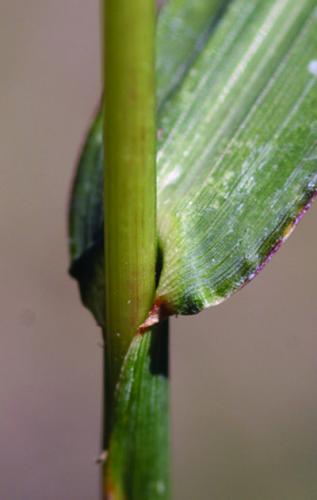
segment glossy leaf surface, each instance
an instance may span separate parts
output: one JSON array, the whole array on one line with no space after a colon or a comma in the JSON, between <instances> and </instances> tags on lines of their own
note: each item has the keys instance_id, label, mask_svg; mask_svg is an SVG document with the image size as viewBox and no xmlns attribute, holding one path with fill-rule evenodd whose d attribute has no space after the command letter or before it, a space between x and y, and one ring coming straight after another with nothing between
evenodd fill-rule
<instances>
[{"instance_id":1,"label":"glossy leaf surface","mask_svg":"<svg viewBox=\"0 0 317 500\"><path fill-rule=\"evenodd\" d=\"M175 311L183 313L196 312L207 306L218 303L256 274L267 257L289 233L299 214L315 191L317 179L317 78L314 69L317 56L317 30L316 1L306 0L250 1L234 1L227 14L191 69L178 93L167 103L159 117L160 126L163 130L158 153L158 199L159 229L163 250L164 264L157 295Z\"/></svg>"},{"instance_id":2,"label":"glossy leaf surface","mask_svg":"<svg viewBox=\"0 0 317 500\"><path fill-rule=\"evenodd\" d=\"M201 19L188 15L189 2L171 2L179 10L163 9L158 25L157 43L159 76L158 99L158 151L157 155L158 225L162 264L157 291L157 303L170 313L194 313L210 305L217 304L254 277L288 235L316 191L317 181L317 27L316 2L312 0L250 0L234 0L215 7L208 0L195 3L196 15L200 8ZM101 185L101 141L100 126L97 122L89 137L81 161L81 172L75 184L71 220L73 274L85 284L82 288L83 298L102 324L103 285L102 264L103 257L101 203L99 190Z\"/></svg>"}]
</instances>

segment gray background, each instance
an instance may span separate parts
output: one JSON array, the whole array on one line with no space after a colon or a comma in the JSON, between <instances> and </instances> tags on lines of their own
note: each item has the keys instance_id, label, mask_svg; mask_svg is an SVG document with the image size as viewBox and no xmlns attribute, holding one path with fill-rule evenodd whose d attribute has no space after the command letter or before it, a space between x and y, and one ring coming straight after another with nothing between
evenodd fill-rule
<instances>
[{"instance_id":1,"label":"gray background","mask_svg":"<svg viewBox=\"0 0 317 500\"><path fill-rule=\"evenodd\" d=\"M98 14L98 3L81 0L26 0L0 0L0 223L1 245L0 276L1 339L0 360L0 500L93 500L98 498L98 469L94 462L99 450L102 352L99 332L88 312L81 307L75 283L67 277L66 206L75 157L100 93ZM173 319L171 340L174 500L317 500L317 378L316 285L317 209L315 205L290 240L256 280L224 304L194 317Z\"/></svg>"}]
</instances>

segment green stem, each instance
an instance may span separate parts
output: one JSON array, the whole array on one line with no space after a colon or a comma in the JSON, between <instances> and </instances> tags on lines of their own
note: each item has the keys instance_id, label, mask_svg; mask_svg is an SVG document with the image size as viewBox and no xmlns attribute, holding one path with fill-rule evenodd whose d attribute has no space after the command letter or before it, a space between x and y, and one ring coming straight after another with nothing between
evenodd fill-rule
<instances>
[{"instance_id":1,"label":"green stem","mask_svg":"<svg viewBox=\"0 0 317 500\"><path fill-rule=\"evenodd\" d=\"M148 314L153 302L155 287L156 235L155 113L154 49L155 31L155 0L104 0L105 31L104 42L104 106L105 181L104 186L106 322L105 326L106 362L107 442L111 427L114 392L124 357L133 337Z\"/></svg>"},{"instance_id":2,"label":"green stem","mask_svg":"<svg viewBox=\"0 0 317 500\"><path fill-rule=\"evenodd\" d=\"M155 271L157 244L156 230L155 113L155 67L154 52L155 30L155 0L104 0L104 118L105 170L104 174L105 268L105 325L104 332L106 349L105 360L105 416L104 445L109 451L109 460L103 473L103 484L104 498L135 500L142 498L130 486L152 480L144 468L143 474L135 468L133 474L126 461L117 460L123 449L139 450L128 455L133 465L145 463L146 458L143 451L147 447L142 429L150 422L150 414L147 410L141 423L138 419L138 411L130 414L130 406L124 414L123 424L121 409L126 397L126 386L122 372L124 358L130 366L128 353L132 347L132 369L144 364L144 370L136 371L138 383L132 397L133 408L139 408L138 400L144 402L138 387L144 382L151 396L153 377L145 360L142 337L137 335L139 327L147 317L153 304L155 289ZM139 447L130 446L136 436ZM131 419L131 425L126 425L126 419ZM120 389L116 392L120 375ZM150 333L143 338L153 338ZM167 395L166 383L163 392ZM145 404L149 408L150 400Z\"/></svg>"}]
</instances>

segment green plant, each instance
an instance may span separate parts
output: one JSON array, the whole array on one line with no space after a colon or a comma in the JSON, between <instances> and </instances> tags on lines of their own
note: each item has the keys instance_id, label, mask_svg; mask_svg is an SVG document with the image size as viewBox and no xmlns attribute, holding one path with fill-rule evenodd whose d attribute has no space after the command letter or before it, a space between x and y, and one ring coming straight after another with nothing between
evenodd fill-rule
<instances>
[{"instance_id":1,"label":"green plant","mask_svg":"<svg viewBox=\"0 0 317 500\"><path fill-rule=\"evenodd\" d=\"M105 119L105 218L103 214L103 111L98 112L84 146L73 188L70 216L71 273L79 282L82 299L103 329L106 346L106 417L104 446L109 452L103 469L105 498L141 500L169 499L170 495L168 445L169 439L168 398L168 317L172 314L192 314L220 302L254 278L286 239L309 206L317 188L317 20L315 0L199 0L169 0L157 17L156 46L157 212L155 216L153 59L154 5L144 0L133 2L109 0L106 4L106 42L110 48L106 53ZM103 229L104 219L106 241L104 246ZM125 26L125 38L119 26Z\"/></svg>"}]
</instances>

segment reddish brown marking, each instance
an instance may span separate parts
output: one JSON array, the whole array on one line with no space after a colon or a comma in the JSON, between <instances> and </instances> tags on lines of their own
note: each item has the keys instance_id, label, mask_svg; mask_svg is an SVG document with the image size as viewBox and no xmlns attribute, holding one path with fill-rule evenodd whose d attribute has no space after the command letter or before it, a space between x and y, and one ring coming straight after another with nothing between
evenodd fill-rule
<instances>
[{"instance_id":1,"label":"reddish brown marking","mask_svg":"<svg viewBox=\"0 0 317 500\"><path fill-rule=\"evenodd\" d=\"M242 288L254 279L266 266L270 262L272 258L278 251L292 233L295 228L305 215L311 207L313 202L317 196L317 189L313 194L309 201L299 210L298 214L293 221L287 227L284 231L282 235L277 241L262 262L251 275L247 277L243 283L240 288Z\"/></svg>"},{"instance_id":2,"label":"reddish brown marking","mask_svg":"<svg viewBox=\"0 0 317 500\"><path fill-rule=\"evenodd\" d=\"M154 325L159 323L166 319L171 315L176 314L176 313L166 301L162 298L158 298L155 302L146 319L140 326L137 333L142 334Z\"/></svg>"}]
</instances>

